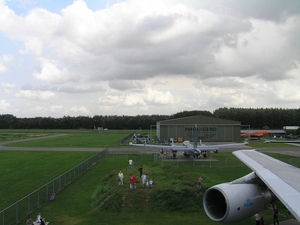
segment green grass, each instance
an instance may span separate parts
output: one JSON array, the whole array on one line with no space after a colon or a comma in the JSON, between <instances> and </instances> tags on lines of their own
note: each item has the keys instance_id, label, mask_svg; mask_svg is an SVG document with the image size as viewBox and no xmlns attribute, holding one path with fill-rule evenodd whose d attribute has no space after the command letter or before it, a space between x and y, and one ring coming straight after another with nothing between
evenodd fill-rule
<instances>
[{"instance_id":1,"label":"green grass","mask_svg":"<svg viewBox=\"0 0 300 225\"><path fill-rule=\"evenodd\" d=\"M123 130L125 131L106 131L102 133L98 133L98 131L91 130L77 131L72 131L66 130L65 132L61 133L53 131L50 133L45 132L40 134L42 136L47 136L51 135L54 137L49 137L46 139L27 141L9 144L6 146L17 147L65 147L70 148L74 147L79 148L83 147L86 148L90 148L116 147L120 147L120 140L124 138L128 135L134 131ZM23 134L24 139L38 134L32 133ZM15 133L11 133L7 131L6 135L11 137L9 139L13 140L13 137L15 137ZM58 134L63 136L53 136ZM4 133L1 134L4 135Z\"/></svg>"},{"instance_id":2,"label":"green grass","mask_svg":"<svg viewBox=\"0 0 300 225\"><path fill-rule=\"evenodd\" d=\"M298 146L296 146L291 145L284 143L267 143L263 142L266 140L250 140L249 145L250 147L255 148L294 148Z\"/></svg>"},{"instance_id":3,"label":"green grass","mask_svg":"<svg viewBox=\"0 0 300 225\"><path fill-rule=\"evenodd\" d=\"M30 215L34 219L39 212L52 224L70 225L93 224L129 225L134 224L207 224L218 224L213 222L205 215L202 205L203 192L213 185L224 182L228 182L245 175L251 171L228 152L211 155L219 161L211 165L206 162L179 162L174 161L153 163L153 155L144 154L141 158L141 155L111 154L95 165L83 175L78 178L70 185L57 194L55 201L45 203ZM80 152L18 152L0 151L0 190L6 190L0 196L0 203L6 206L14 202L18 199L33 191L69 169L96 153ZM129 134L131 131L124 132L112 131L101 134L89 131L72 131L66 136L20 143L20 146L33 147L92 147L119 146L119 140ZM143 165L144 170L154 181L153 189L141 189L141 180L137 178L137 190L129 191L129 178L132 173L138 176L138 168L128 169L128 160L130 156L138 165ZM267 224L271 224L271 210L267 208L261 212ZM122 170L125 177L123 186L117 186L117 173ZM278 157L284 161L290 161L291 157L278 154L269 154L274 157ZM199 175L203 177L203 187L200 191L196 186ZM253 224L255 218L250 218L241 222L235 223L240 225ZM287 212L282 205L278 203L281 213L287 216ZM298 165L296 157L293 162ZM26 224L24 219L20 224Z\"/></svg>"},{"instance_id":4,"label":"green grass","mask_svg":"<svg viewBox=\"0 0 300 225\"><path fill-rule=\"evenodd\" d=\"M23 139L34 138L39 137L43 137L48 136L53 134L43 133L12 133L4 133L0 132L0 142L16 140Z\"/></svg>"},{"instance_id":5,"label":"green grass","mask_svg":"<svg viewBox=\"0 0 300 225\"><path fill-rule=\"evenodd\" d=\"M77 165L95 154L94 152L30 152L18 151L14 152L6 151L0 151L0 190L2 190L0 193L0 209L4 208L27 195L33 191Z\"/></svg>"},{"instance_id":6,"label":"green grass","mask_svg":"<svg viewBox=\"0 0 300 225\"><path fill-rule=\"evenodd\" d=\"M130 191L129 188L128 180L131 173L139 174L136 168L131 170L127 168L127 157L124 155L115 156L109 155L105 160L100 162L96 165L83 176L79 178L71 185L58 194L55 201L46 203L39 209L34 212L33 217L40 211L52 224L62 224L66 225L77 224L93 224L96 220L98 224L187 224L216 224L208 219L203 210L202 203L203 192L212 185L219 183L233 180L247 174L250 170L246 167L232 168L196 168L190 167L162 166L159 164L154 164L150 158L139 161L139 155L132 156L138 164L142 164L144 169L154 180L154 185L152 189L142 189L140 179L137 180L137 190ZM125 175L124 186L117 186L116 177L120 168ZM268 208L261 212L266 221L271 221L271 212ZM203 188L201 191L196 187L197 179L200 173L203 178ZM234 224L249 224L253 223L253 217ZM287 215L287 211L280 206L281 212Z\"/></svg>"}]
</instances>

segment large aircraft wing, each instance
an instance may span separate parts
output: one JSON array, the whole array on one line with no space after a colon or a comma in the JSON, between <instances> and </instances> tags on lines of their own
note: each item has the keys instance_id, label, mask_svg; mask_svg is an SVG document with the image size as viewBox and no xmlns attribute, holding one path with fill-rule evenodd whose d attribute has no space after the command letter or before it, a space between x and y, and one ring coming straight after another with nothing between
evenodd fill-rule
<instances>
[{"instance_id":1,"label":"large aircraft wing","mask_svg":"<svg viewBox=\"0 0 300 225\"><path fill-rule=\"evenodd\" d=\"M140 144L136 144L130 143L130 145L135 146L152 148L169 150L176 151L186 151L190 150L195 151L193 150L200 151L210 151L217 150L221 148L225 148L235 146L245 145L249 143L245 142L243 143L224 144L216 145L208 145L210 146L204 145L199 145L195 148L194 149L193 145L189 144L185 146L174 145L168 146L170 145L158 145Z\"/></svg>"},{"instance_id":2,"label":"large aircraft wing","mask_svg":"<svg viewBox=\"0 0 300 225\"><path fill-rule=\"evenodd\" d=\"M246 141L242 143L234 143L228 144L212 145L201 145L199 146L198 144L197 149L201 150L201 149L205 150L214 149L226 148L236 146L248 145L248 142Z\"/></svg>"},{"instance_id":3,"label":"large aircraft wing","mask_svg":"<svg viewBox=\"0 0 300 225\"><path fill-rule=\"evenodd\" d=\"M300 201L300 184L299 180L300 174L300 169L268 156L264 154L258 152L254 150L242 150L233 152L234 155L255 172L255 173L276 196L287 208L295 217L300 222L300 209L299 205Z\"/></svg>"},{"instance_id":4,"label":"large aircraft wing","mask_svg":"<svg viewBox=\"0 0 300 225\"><path fill-rule=\"evenodd\" d=\"M169 145L156 145L142 144L138 144L128 143L133 146L144 147L160 149L170 150L175 151L179 150L180 152L180 150L184 151L185 150L194 150L194 148L189 148L185 146Z\"/></svg>"}]
</instances>

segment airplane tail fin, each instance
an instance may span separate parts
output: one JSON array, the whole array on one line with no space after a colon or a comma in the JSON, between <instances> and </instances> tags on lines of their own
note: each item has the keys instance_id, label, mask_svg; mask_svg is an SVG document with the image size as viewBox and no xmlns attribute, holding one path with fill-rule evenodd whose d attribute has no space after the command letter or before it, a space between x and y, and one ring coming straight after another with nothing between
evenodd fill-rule
<instances>
[{"instance_id":1,"label":"airplane tail fin","mask_svg":"<svg viewBox=\"0 0 300 225\"><path fill-rule=\"evenodd\" d=\"M197 148L197 144L198 134L197 126L195 123L194 132L194 148Z\"/></svg>"},{"instance_id":2,"label":"airplane tail fin","mask_svg":"<svg viewBox=\"0 0 300 225\"><path fill-rule=\"evenodd\" d=\"M245 145L249 145L249 140L247 139L245 139L244 142Z\"/></svg>"}]
</instances>

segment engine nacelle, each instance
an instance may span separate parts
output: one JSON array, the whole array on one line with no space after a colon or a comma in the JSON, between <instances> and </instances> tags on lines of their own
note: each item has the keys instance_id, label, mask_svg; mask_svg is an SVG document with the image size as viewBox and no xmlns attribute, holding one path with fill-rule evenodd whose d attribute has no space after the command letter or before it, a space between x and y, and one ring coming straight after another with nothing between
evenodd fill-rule
<instances>
[{"instance_id":1,"label":"engine nacelle","mask_svg":"<svg viewBox=\"0 0 300 225\"><path fill-rule=\"evenodd\" d=\"M190 156L192 155L188 152L184 151L183 154L185 156Z\"/></svg>"},{"instance_id":2,"label":"engine nacelle","mask_svg":"<svg viewBox=\"0 0 300 225\"><path fill-rule=\"evenodd\" d=\"M272 193L268 190L262 189L259 185L255 184L240 183L236 184L230 183L224 183L212 187L207 190L204 195L203 199L203 203L204 209L208 217L212 220L216 222L231 223L243 220L252 216L260 211L271 202L273 197Z\"/></svg>"}]
</instances>

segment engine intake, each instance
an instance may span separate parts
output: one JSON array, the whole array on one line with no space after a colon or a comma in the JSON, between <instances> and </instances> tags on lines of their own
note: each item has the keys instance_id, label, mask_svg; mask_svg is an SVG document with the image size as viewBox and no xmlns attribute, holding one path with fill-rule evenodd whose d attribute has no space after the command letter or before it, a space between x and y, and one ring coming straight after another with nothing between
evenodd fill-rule
<instances>
[{"instance_id":1,"label":"engine intake","mask_svg":"<svg viewBox=\"0 0 300 225\"><path fill-rule=\"evenodd\" d=\"M231 223L243 220L254 215L254 214L259 212L273 200L273 195L270 191L266 189L262 189L259 185L255 184L240 183L236 184L232 183L224 183L212 187L207 190L204 195L203 202L204 209L206 213L210 219L216 222Z\"/></svg>"}]
</instances>

